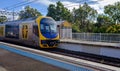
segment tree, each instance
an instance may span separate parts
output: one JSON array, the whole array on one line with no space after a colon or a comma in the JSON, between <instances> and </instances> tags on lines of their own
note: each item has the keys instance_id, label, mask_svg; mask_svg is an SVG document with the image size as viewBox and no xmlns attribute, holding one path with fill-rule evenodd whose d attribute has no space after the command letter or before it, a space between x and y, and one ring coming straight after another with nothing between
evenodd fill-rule
<instances>
[{"instance_id":1,"label":"tree","mask_svg":"<svg viewBox=\"0 0 120 71\"><path fill-rule=\"evenodd\" d=\"M30 7L31 6L27 6L23 9L25 10L20 11L19 19L23 19L33 17L41 16L42 15L39 11L38 13L38 10Z\"/></svg>"},{"instance_id":2,"label":"tree","mask_svg":"<svg viewBox=\"0 0 120 71\"><path fill-rule=\"evenodd\" d=\"M7 17L5 16L0 16L0 23L6 22L7 21Z\"/></svg>"},{"instance_id":3,"label":"tree","mask_svg":"<svg viewBox=\"0 0 120 71\"><path fill-rule=\"evenodd\" d=\"M75 22L73 25L72 23L72 32L76 33L77 31L77 33L80 32L78 25L78 23L76 26Z\"/></svg>"},{"instance_id":4,"label":"tree","mask_svg":"<svg viewBox=\"0 0 120 71\"><path fill-rule=\"evenodd\" d=\"M64 6L59 0L56 4L58 5L56 7L54 4L50 4L48 8L48 12L47 16L49 16L56 20L57 21L64 20L71 21L71 17L72 15L68 9L64 7Z\"/></svg>"},{"instance_id":5,"label":"tree","mask_svg":"<svg viewBox=\"0 0 120 71\"><path fill-rule=\"evenodd\" d=\"M116 22L117 24L120 23L120 2L117 2L113 5L108 5L104 7L104 10L105 14L109 15L109 17L111 17L115 24Z\"/></svg>"},{"instance_id":6,"label":"tree","mask_svg":"<svg viewBox=\"0 0 120 71\"><path fill-rule=\"evenodd\" d=\"M109 33L120 33L120 24L116 24L118 25L112 25L107 28L106 32Z\"/></svg>"},{"instance_id":7,"label":"tree","mask_svg":"<svg viewBox=\"0 0 120 71\"><path fill-rule=\"evenodd\" d=\"M114 23L110 17L102 14L99 14L97 18L97 23L95 24L98 28L102 26L103 25L110 25Z\"/></svg>"},{"instance_id":8,"label":"tree","mask_svg":"<svg viewBox=\"0 0 120 71\"><path fill-rule=\"evenodd\" d=\"M91 31L91 27L94 20L97 15L97 11L92 8L86 3L85 2L83 6L80 5L78 9L74 9L73 11L73 15L75 19L75 22L79 24L78 27L79 25L79 30L82 32L90 32Z\"/></svg>"}]
</instances>

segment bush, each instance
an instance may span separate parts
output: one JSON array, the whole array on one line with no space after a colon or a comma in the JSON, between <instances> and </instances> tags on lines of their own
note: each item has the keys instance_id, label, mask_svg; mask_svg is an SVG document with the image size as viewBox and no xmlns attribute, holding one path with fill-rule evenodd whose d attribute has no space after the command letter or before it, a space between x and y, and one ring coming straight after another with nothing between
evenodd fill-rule
<instances>
[{"instance_id":1,"label":"bush","mask_svg":"<svg viewBox=\"0 0 120 71\"><path fill-rule=\"evenodd\" d=\"M106 31L108 33L120 33L120 24L116 24L118 25L113 25L108 27Z\"/></svg>"}]
</instances>

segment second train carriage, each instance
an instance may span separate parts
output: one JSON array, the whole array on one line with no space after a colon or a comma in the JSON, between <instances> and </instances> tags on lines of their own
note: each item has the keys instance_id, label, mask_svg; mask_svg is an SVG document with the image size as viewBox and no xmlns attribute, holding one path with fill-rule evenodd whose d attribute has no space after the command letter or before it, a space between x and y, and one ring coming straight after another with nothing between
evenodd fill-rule
<instances>
[{"instance_id":1,"label":"second train carriage","mask_svg":"<svg viewBox=\"0 0 120 71\"><path fill-rule=\"evenodd\" d=\"M11 41L23 43L29 45L36 46L40 46L42 48L53 48L58 46L59 42L59 35L57 31L57 25L56 23L52 18L48 17L38 16L40 17L32 18L31 18L23 20L16 21L6 22L2 24L0 24L0 39L3 40L9 40Z\"/></svg>"}]
</instances>

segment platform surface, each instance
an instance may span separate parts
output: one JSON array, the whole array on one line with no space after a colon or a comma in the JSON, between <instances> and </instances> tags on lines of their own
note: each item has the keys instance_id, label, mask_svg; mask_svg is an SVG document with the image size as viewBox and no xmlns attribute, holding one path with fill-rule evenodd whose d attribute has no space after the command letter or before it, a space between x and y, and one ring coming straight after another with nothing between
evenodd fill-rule
<instances>
[{"instance_id":1,"label":"platform surface","mask_svg":"<svg viewBox=\"0 0 120 71\"><path fill-rule=\"evenodd\" d=\"M81 59L79 59L67 56L56 54L44 51L34 49L28 48L25 47L12 44L11 44L0 42L1 47L0 45L0 47L3 49L8 49L12 51L14 51L10 49L17 49L17 51L22 50L24 50L26 53L26 51L30 53L32 52L33 53L40 55L45 56L51 59L51 58L57 60L61 62L69 63L69 64L73 65L77 66L75 65L80 66L80 70L77 69L77 71L81 71L81 66L82 68L83 66L82 71L85 71L89 69L89 70L96 71L120 71L120 68L118 67L111 66L103 64L98 63L85 60ZM62 64L62 66L64 66L63 68L65 68L61 71L65 71L63 70L67 71L65 70L66 68L67 67ZM4 69L5 68L3 65L1 69ZM12 47L14 48L9 48L8 46ZM52 70L53 71L58 71L56 70ZM67 68L69 70L71 66L69 65L70 66L69 69ZM42 71L46 71L46 70L42 70ZM7 48L4 48L5 46ZM54 64L54 63L55 62L51 63ZM48 71L52 71L50 70L48 70ZM1 64L0 66L1 68ZM57 68L59 68L58 66ZM74 71L73 69L72 71ZM4 47L3 46L4 44ZM85 69L86 68L88 69Z\"/></svg>"},{"instance_id":2,"label":"platform surface","mask_svg":"<svg viewBox=\"0 0 120 71\"><path fill-rule=\"evenodd\" d=\"M67 70L57 67L47 64L46 63L31 59L32 58L28 58L14 53L7 51L3 49L0 49L0 71L67 71Z\"/></svg>"},{"instance_id":3,"label":"platform surface","mask_svg":"<svg viewBox=\"0 0 120 71\"><path fill-rule=\"evenodd\" d=\"M66 39L62 39L59 41L63 43L67 43L80 44L90 45L101 46L112 47L119 48L120 50L120 43L116 43L104 42L99 42L87 41L78 40Z\"/></svg>"}]
</instances>

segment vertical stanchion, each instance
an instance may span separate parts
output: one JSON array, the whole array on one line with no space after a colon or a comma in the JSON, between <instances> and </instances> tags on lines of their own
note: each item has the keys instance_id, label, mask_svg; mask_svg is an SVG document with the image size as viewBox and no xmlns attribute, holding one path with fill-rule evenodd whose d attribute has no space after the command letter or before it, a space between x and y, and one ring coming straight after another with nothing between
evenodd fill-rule
<instances>
[{"instance_id":1,"label":"vertical stanchion","mask_svg":"<svg viewBox=\"0 0 120 71\"><path fill-rule=\"evenodd\" d=\"M99 35L100 37L100 41L99 39L100 43L102 39L101 38L101 33Z\"/></svg>"}]
</instances>

